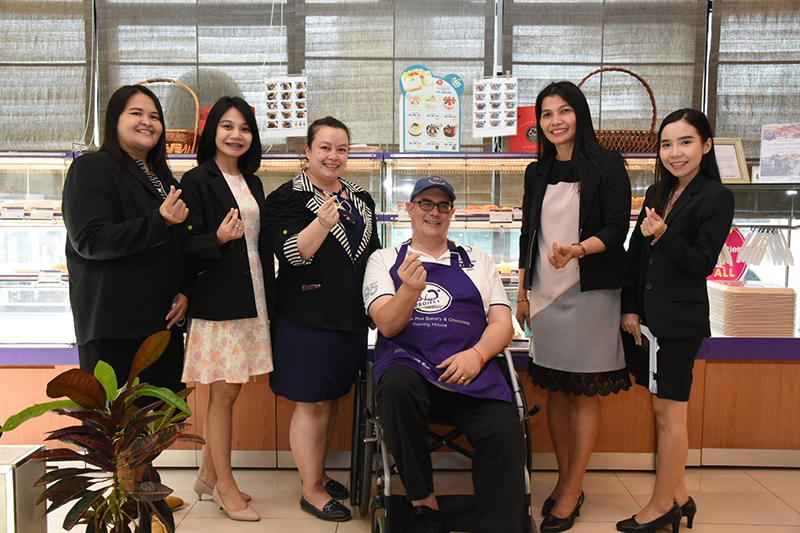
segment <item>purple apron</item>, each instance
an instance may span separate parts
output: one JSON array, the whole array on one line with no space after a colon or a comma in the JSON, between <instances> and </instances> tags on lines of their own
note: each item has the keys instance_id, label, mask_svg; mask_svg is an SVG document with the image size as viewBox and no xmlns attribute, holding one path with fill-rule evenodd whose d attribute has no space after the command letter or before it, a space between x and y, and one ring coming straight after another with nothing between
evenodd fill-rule
<instances>
[{"instance_id":1,"label":"purple apron","mask_svg":"<svg viewBox=\"0 0 800 533\"><path fill-rule=\"evenodd\" d=\"M487 325L487 321L482 298L477 288L462 268L472 267L468 254L449 240L450 266L433 263L425 263L427 285L420 297L407 326L395 337L388 339L379 333L374 354L374 379L377 384L383 373L392 366L403 365L413 368L429 381L443 388L476 397L511 401L510 388L494 357L487 362L483 371L467 386L437 381L442 373L436 366L454 354L472 348L480 339ZM396 272L406 258L408 243L404 243L400 249L395 263L390 271L396 290L403 284Z\"/></svg>"}]
</instances>

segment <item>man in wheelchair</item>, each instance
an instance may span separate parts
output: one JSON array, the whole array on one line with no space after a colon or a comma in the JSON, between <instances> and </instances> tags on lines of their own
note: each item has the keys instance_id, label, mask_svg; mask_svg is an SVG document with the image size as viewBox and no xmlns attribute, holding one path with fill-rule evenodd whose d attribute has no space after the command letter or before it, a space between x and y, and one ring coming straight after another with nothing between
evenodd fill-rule
<instances>
[{"instance_id":1,"label":"man in wheelchair","mask_svg":"<svg viewBox=\"0 0 800 533\"><path fill-rule=\"evenodd\" d=\"M495 358L511 340L513 332L511 309L493 259L482 250L459 246L447 237L454 210L455 193L452 185L437 175L417 181L406 207L411 220L412 238L400 246L376 251L369 259L364 282L365 307L380 331L375 349L374 375L378 413L413 510L408 532L447 533L434 491L432 465L428 445L430 420L448 421L462 430L473 447L473 480L477 499L472 533L522 532L525 500L524 437L508 384Z\"/></svg>"}]
</instances>

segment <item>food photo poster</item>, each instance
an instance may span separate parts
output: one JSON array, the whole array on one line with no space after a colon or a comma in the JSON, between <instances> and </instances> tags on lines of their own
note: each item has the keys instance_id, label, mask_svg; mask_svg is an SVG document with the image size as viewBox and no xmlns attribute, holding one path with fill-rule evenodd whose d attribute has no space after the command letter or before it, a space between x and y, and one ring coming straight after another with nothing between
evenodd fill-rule
<instances>
[{"instance_id":1,"label":"food photo poster","mask_svg":"<svg viewBox=\"0 0 800 533\"><path fill-rule=\"evenodd\" d=\"M399 82L401 91L400 104L400 151L405 152L461 152L461 97L464 87L464 82L458 75L450 74L443 77L437 77L424 65L411 65L401 73Z\"/></svg>"}]
</instances>

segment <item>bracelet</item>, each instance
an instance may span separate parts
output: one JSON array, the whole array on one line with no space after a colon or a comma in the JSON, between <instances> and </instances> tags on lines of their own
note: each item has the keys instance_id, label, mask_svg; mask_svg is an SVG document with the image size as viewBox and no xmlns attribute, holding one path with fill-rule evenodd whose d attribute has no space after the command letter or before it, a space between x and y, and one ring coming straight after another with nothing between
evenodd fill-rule
<instances>
[{"instance_id":1,"label":"bracelet","mask_svg":"<svg viewBox=\"0 0 800 533\"><path fill-rule=\"evenodd\" d=\"M481 372L484 368L485 364L484 358L480 351L474 346L471 348L478 353L481 360Z\"/></svg>"},{"instance_id":2,"label":"bracelet","mask_svg":"<svg viewBox=\"0 0 800 533\"><path fill-rule=\"evenodd\" d=\"M326 229L326 230L330 230L333 226L328 227L327 225L326 227L318 216L317 219L322 227Z\"/></svg>"},{"instance_id":3,"label":"bracelet","mask_svg":"<svg viewBox=\"0 0 800 533\"><path fill-rule=\"evenodd\" d=\"M577 243L572 243L572 246L576 246L575 245L579 246L581 250L581 255L577 258L580 259L587 255L585 247L579 242L575 242Z\"/></svg>"}]
</instances>

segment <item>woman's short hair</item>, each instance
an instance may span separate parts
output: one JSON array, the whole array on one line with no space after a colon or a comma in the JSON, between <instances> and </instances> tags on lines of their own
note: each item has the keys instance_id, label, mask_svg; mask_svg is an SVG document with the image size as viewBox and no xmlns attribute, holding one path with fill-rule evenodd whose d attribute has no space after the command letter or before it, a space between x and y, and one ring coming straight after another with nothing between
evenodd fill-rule
<instances>
[{"instance_id":1,"label":"woman's short hair","mask_svg":"<svg viewBox=\"0 0 800 533\"><path fill-rule=\"evenodd\" d=\"M217 151L216 142L217 128L222 117L230 108L236 108L242 115L250 129L252 136L250 148L238 160L238 168L245 174L253 174L260 167L262 150L260 138L255 116L249 104L240 97L232 96L226 96L217 100L208 115L203 132L201 135L197 150L197 164L203 164L206 160L213 159Z\"/></svg>"},{"instance_id":2,"label":"woman's short hair","mask_svg":"<svg viewBox=\"0 0 800 533\"><path fill-rule=\"evenodd\" d=\"M347 126L339 120L331 116L327 116L316 120L309 126L306 141L306 145L310 148L317 133L321 127L330 127L343 130L346 132L348 139L348 143L350 140L350 132Z\"/></svg>"},{"instance_id":3,"label":"woman's short hair","mask_svg":"<svg viewBox=\"0 0 800 533\"><path fill-rule=\"evenodd\" d=\"M108 152L121 169L126 163L119 141L118 130L119 119L125 109L130 98L139 93L148 96L153 102L157 110L162 129L162 133L156 144L149 152L147 156L148 163L157 176L165 183L173 177L166 160L166 128L163 109L159 100L151 90L141 85L127 85L121 87L114 92L109 100L105 118L104 138L100 149Z\"/></svg>"}]
</instances>

